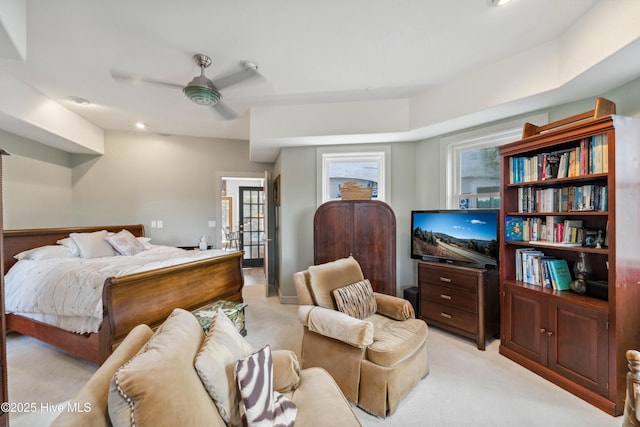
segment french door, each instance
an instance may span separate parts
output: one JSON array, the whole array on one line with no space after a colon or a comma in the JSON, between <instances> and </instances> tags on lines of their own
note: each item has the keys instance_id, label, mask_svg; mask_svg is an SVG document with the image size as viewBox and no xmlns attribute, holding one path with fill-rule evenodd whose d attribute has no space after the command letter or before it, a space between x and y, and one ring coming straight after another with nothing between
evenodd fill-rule
<instances>
[{"instance_id":1,"label":"french door","mask_svg":"<svg viewBox=\"0 0 640 427\"><path fill-rule=\"evenodd\" d=\"M244 250L243 267L262 267L264 263L265 252L264 247L265 230L264 191L262 187L239 187L239 197L240 205L239 212L240 250Z\"/></svg>"}]
</instances>

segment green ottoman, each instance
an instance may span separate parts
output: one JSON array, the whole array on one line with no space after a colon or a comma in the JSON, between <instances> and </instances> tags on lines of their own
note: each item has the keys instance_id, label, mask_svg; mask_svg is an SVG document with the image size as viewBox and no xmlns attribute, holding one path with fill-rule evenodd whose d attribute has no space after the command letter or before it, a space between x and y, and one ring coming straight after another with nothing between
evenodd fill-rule
<instances>
[{"instance_id":1,"label":"green ottoman","mask_svg":"<svg viewBox=\"0 0 640 427\"><path fill-rule=\"evenodd\" d=\"M214 315L220 308L226 314L236 327L242 336L246 336L247 332L245 328L245 314L244 310L247 305L248 304L221 300L201 308L193 312L194 315L198 320L205 333L207 334Z\"/></svg>"}]
</instances>

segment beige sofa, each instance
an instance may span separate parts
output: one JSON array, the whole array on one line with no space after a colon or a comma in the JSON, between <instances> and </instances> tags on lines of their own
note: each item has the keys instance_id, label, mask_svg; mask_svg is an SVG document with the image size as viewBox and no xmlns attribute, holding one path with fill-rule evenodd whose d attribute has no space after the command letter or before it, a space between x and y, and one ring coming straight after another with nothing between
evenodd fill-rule
<instances>
[{"instance_id":1,"label":"beige sofa","mask_svg":"<svg viewBox=\"0 0 640 427\"><path fill-rule=\"evenodd\" d=\"M223 414L240 410L233 403L234 396L241 401L238 390L231 396L235 383L227 387L228 366L221 364L222 374L213 370L205 372L221 360L231 360L239 349L250 352L250 346L227 330L221 333L211 328L206 338L198 322L190 312L176 309L155 333L147 325L140 325L133 329L122 343L96 372L67 407L73 409L59 415L52 425L56 427L117 426L222 426L239 424L225 421ZM272 351L273 389L280 392L296 405L295 426L359 426L360 422L332 377L323 369L300 369L295 353L285 350ZM230 405L226 411L220 408L219 402L212 399L213 395L226 396ZM223 324L220 319L213 324Z\"/></svg>"},{"instance_id":2,"label":"beige sofa","mask_svg":"<svg viewBox=\"0 0 640 427\"><path fill-rule=\"evenodd\" d=\"M302 368L322 367L332 375L347 398L369 413L381 417L386 417L394 412L401 401L429 371L426 347L427 327L425 322L417 319L410 303L403 299L373 292L369 285L361 286L365 279L358 263L354 258L350 257L320 265L312 266L307 270L295 273L293 277L300 306L298 314L304 328L302 348ZM336 290L340 296L340 304L348 307L337 307ZM355 284L357 290L352 295L344 290L352 290ZM363 312L361 305L363 299L367 301ZM345 314L353 308L356 313Z\"/></svg>"}]
</instances>

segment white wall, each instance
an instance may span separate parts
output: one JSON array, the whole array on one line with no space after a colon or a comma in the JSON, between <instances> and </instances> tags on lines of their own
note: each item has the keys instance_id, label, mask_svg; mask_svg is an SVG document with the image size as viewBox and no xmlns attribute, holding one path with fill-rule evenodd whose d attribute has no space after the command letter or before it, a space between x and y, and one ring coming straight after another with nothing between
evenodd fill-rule
<instances>
[{"instance_id":1,"label":"white wall","mask_svg":"<svg viewBox=\"0 0 640 427\"><path fill-rule=\"evenodd\" d=\"M213 220L220 225L220 183L216 182L219 171L265 174L265 170L271 170L273 165L249 162L249 145L247 141L169 136L137 132L108 132L105 141L105 155L98 157L77 157L73 169L73 225L139 223L145 224L146 234L159 244L182 245L196 245L203 233L209 242L219 242L219 229L208 228L208 221ZM163 220L163 229L151 228L151 220Z\"/></svg>"},{"instance_id":2,"label":"white wall","mask_svg":"<svg viewBox=\"0 0 640 427\"><path fill-rule=\"evenodd\" d=\"M70 226L72 221L71 155L38 143L34 141L0 130L0 147L11 154L3 158L3 190L4 204L3 209L5 229L15 229Z\"/></svg>"}]
</instances>

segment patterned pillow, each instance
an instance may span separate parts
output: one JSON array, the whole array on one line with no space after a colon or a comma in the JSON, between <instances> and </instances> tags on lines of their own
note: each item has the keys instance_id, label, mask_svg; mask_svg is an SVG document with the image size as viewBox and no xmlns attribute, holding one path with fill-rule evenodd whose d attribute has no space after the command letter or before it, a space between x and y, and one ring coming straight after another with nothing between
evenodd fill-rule
<instances>
[{"instance_id":1,"label":"patterned pillow","mask_svg":"<svg viewBox=\"0 0 640 427\"><path fill-rule=\"evenodd\" d=\"M143 251L146 249L145 245L137 239L132 233L125 229L124 229L119 232L104 238L120 255L131 256Z\"/></svg>"},{"instance_id":2,"label":"patterned pillow","mask_svg":"<svg viewBox=\"0 0 640 427\"><path fill-rule=\"evenodd\" d=\"M377 310L377 306L371 285L368 279L363 280L334 290L333 295L335 299L337 309L342 312L350 316L360 319L364 319L374 314Z\"/></svg>"},{"instance_id":3,"label":"patterned pillow","mask_svg":"<svg viewBox=\"0 0 640 427\"><path fill-rule=\"evenodd\" d=\"M235 371L242 401L241 407L244 411L244 418L248 427L257 426L294 426L297 413L297 408L294 403L282 394L273 390L273 362L270 348L268 345L251 355L237 361Z\"/></svg>"}]
</instances>

